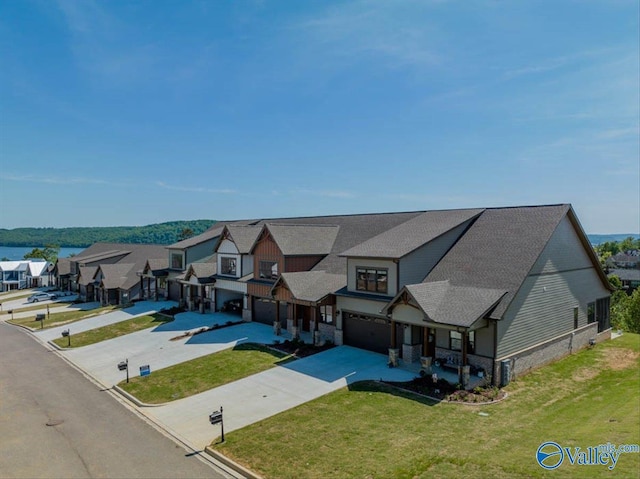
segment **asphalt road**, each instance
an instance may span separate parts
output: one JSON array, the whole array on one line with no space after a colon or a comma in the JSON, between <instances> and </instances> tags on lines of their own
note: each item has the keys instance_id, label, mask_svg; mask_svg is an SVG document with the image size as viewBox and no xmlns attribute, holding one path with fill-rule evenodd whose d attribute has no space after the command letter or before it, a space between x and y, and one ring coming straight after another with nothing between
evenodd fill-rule
<instances>
[{"instance_id":1,"label":"asphalt road","mask_svg":"<svg viewBox=\"0 0 640 479\"><path fill-rule=\"evenodd\" d=\"M102 390L91 381L53 352L47 349L23 330L0 322L0 478L227 478L193 452L188 451L165 436L114 398L111 392Z\"/></svg>"}]
</instances>

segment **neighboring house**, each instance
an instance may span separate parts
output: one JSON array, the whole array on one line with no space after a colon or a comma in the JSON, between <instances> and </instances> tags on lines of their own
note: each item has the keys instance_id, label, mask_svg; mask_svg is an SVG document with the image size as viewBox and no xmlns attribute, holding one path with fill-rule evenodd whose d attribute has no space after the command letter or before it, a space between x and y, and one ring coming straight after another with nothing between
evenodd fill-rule
<instances>
[{"instance_id":1,"label":"neighboring house","mask_svg":"<svg viewBox=\"0 0 640 479\"><path fill-rule=\"evenodd\" d=\"M49 270L51 263L47 261L29 261L26 272L26 287L29 288L48 287L52 285L51 277L49 273Z\"/></svg>"},{"instance_id":2,"label":"neighboring house","mask_svg":"<svg viewBox=\"0 0 640 479\"><path fill-rule=\"evenodd\" d=\"M615 255L610 256L606 261L607 267L615 269L622 268L640 268L640 251L636 250L632 250L630 251L622 252Z\"/></svg>"},{"instance_id":3,"label":"neighboring house","mask_svg":"<svg viewBox=\"0 0 640 479\"><path fill-rule=\"evenodd\" d=\"M143 279L143 270L150 264L154 264L166 260L166 248L162 245L107 243L97 243L71 258L58 259L54 272L59 287L78 293L80 298L87 301L98 301L104 304L121 304L144 298Z\"/></svg>"},{"instance_id":4,"label":"neighboring house","mask_svg":"<svg viewBox=\"0 0 640 479\"><path fill-rule=\"evenodd\" d=\"M217 269L215 254L198 261L190 264L184 277L184 280L180 280L181 285L185 287L185 294L184 299L189 310L196 310L202 313L212 310L212 306L211 295Z\"/></svg>"},{"instance_id":5,"label":"neighboring house","mask_svg":"<svg viewBox=\"0 0 640 479\"><path fill-rule=\"evenodd\" d=\"M14 290L23 289L27 287L27 271L30 261L26 260L21 261L0 261L0 291L4 292Z\"/></svg>"},{"instance_id":6,"label":"neighboring house","mask_svg":"<svg viewBox=\"0 0 640 479\"><path fill-rule=\"evenodd\" d=\"M190 264L204 260L212 255L221 235L225 225L221 223L216 223L204 233L173 244L167 247L168 261L168 267L166 279L167 283L167 298L176 301L192 310L196 303L203 304L205 299L199 296L202 291L198 288L187 291L189 283L186 279L186 274Z\"/></svg>"},{"instance_id":7,"label":"neighboring house","mask_svg":"<svg viewBox=\"0 0 640 479\"><path fill-rule=\"evenodd\" d=\"M247 311L247 281L253 277L254 265L253 257L250 252L253 245L262 230L262 226L252 225L239 225L231 224L224 227L218 244L215 249L217 270L215 277L215 287L212 300L214 309L218 311L230 309L226 307L234 302L241 305L243 311Z\"/></svg>"},{"instance_id":8,"label":"neighboring house","mask_svg":"<svg viewBox=\"0 0 640 479\"><path fill-rule=\"evenodd\" d=\"M621 281L622 287L628 294L632 294L634 290L640 287L640 269L613 269L609 271L608 276L617 276Z\"/></svg>"},{"instance_id":9,"label":"neighboring house","mask_svg":"<svg viewBox=\"0 0 640 479\"><path fill-rule=\"evenodd\" d=\"M165 257L160 259L151 259L147 261L140 275L140 289L141 299L153 299L157 301L161 299L166 299L168 293L167 289L168 261L165 253Z\"/></svg>"}]
</instances>

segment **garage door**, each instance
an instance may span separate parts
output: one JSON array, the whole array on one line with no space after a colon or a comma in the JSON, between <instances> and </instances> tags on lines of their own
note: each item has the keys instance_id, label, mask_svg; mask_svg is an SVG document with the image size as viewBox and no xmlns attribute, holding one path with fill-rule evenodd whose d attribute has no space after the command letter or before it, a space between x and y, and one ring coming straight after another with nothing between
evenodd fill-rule
<instances>
[{"instance_id":1,"label":"garage door","mask_svg":"<svg viewBox=\"0 0 640 479\"><path fill-rule=\"evenodd\" d=\"M387 354L390 343L390 326L385 319L351 313L347 312L343 312L344 344L359 348L377 352Z\"/></svg>"},{"instance_id":2,"label":"garage door","mask_svg":"<svg viewBox=\"0 0 640 479\"><path fill-rule=\"evenodd\" d=\"M268 299L253 297L253 321L262 323L272 325L276 318L276 302ZM281 323L286 329L287 309L287 304L282 302L280 304L280 317Z\"/></svg>"}]
</instances>

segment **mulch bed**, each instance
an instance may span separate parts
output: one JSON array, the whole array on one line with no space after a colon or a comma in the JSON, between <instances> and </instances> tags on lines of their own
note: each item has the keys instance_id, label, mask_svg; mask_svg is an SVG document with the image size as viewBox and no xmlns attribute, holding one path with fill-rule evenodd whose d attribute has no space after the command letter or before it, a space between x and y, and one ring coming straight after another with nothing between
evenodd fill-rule
<instances>
[{"instance_id":1,"label":"mulch bed","mask_svg":"<svg viewBox=\"0 0 640 479\"><path fill-rule=\"evenodd\" d=\"M440 400L445 400L451 402L476 403L483 403L496 401L505 397L505 393L497 387L475 388L470 391L460 390L445 380L441 378L435 384L430 376L424 377L417 377L411 381L407 382L386 382L387 384Z\"/></svg>"}]
</instances>

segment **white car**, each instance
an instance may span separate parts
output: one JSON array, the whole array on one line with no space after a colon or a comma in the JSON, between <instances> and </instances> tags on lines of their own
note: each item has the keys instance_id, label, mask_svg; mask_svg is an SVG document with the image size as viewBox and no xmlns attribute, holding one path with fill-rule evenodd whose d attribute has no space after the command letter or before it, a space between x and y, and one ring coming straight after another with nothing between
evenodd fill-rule
<instances>
[{"instance_id":1,"label":"white car","mask_svg":"<svg viewBox=\"0 0 640 479\"><path fill-rule=\"evenodd\" d=\"M54 299L57 297L53 294L44 292L38 292L28 297L27 302L29 303L33 303L41 301L45 301Z\"/></svg>"}]
</instances>

